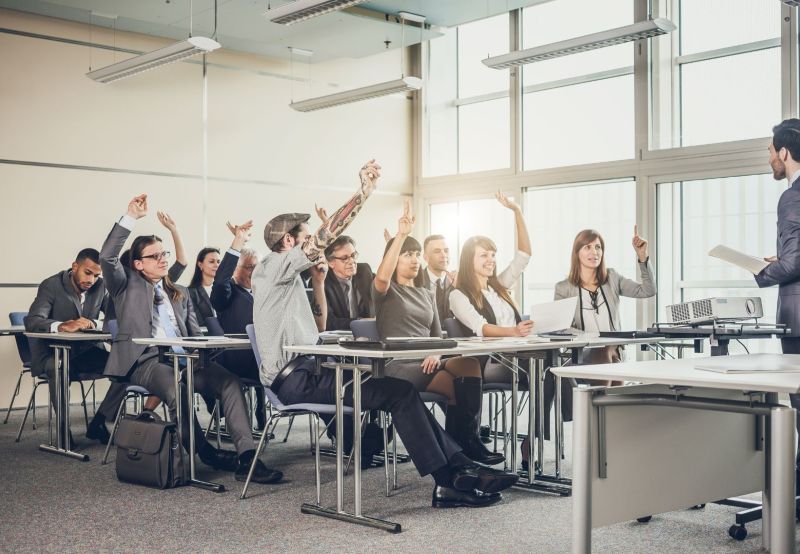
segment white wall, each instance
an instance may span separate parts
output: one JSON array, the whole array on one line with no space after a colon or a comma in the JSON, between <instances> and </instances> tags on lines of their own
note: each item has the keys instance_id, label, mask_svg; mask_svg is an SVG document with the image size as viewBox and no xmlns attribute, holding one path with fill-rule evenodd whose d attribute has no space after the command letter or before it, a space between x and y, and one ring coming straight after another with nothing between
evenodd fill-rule
<instances>
[{"instance_id":1,"label":"white wall","mask_svg":"<svg viewBox=\"0 0 800 554\"><path fill-rule=\"evenodd\" d=\"M225 248L231 239L224 222L254 219L257 231L252 245L264 253L261 230L270 217L285 211L313 212L314 202L333 210L358 187L357 170L368 159L375 157L385 169L378 191L348 232L356 238L364 260L376 265L383 248L382 228L397 218L404 196L411 195L411 101L402 97L387 97L318 112L296 113L287 106L291 100L394 78L398 74L397 51L358 60L344 60L295 69L295 75L310 76L311 82L291 81L289 62L220 50L208 56L208 184L204 200L202 149L202 66L196 63L178 63L112 84L98 84L85 77L86 71L126 58L126 54L57 41L0 33L0 232L8 245L0 271L0 326L5 326L7 312L27 310L36 289L8 286L12 284L34 284L68 266L79 248L100 246L113 221L121 215L132 195L148 192L152 211L165 208L176 219L190 257L206 244ZM116 33L75 23L0 9L0 27L66 39L108 44L142 51L155 49L169 41L128 33ZM12 339L0 339L0 408L8 405L20 364ZM153 217L146 218L136 232L166 234ZM17 406L27 400L30 380L26 377ZM181 281L187 284L191 268Z\"/></svg>"}]
</instances>

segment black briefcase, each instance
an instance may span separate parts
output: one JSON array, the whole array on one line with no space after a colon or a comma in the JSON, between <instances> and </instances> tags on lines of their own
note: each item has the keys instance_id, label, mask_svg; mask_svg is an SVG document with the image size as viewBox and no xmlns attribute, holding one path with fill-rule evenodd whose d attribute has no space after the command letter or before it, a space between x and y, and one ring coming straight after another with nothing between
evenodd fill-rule
<instances>
[{"instance_id":1,"label":"black briefcase","mask_svg":"<svg viewBox=\"0 0 800 554\"><path fill-rule=\"evenodd\" d=\"M136 416L126 416L120 421L115 437L115 442L117 447L116 466L117 477L121 481L163 489L179 486L185 483L184 459L188 464L188 456L178 441L175 423L163 421L159 416L151 411L145 411Z\"/></svg>"}]
</instances>

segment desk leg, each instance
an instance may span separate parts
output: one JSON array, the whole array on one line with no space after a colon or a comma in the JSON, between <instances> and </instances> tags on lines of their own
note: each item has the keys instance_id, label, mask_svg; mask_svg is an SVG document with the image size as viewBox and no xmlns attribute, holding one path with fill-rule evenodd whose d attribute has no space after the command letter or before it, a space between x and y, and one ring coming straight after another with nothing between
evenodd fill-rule
<instances>
[{"instance_id":1,"label":"desk leg","mask_svg":"<svg viewBox=\"0 0 800 554\"><path fill-rule=\"evenodd\" d=\"M536 418L536 429L538 433L537 448L537 463L535 467L531 467L531 474L535 472L538 475L542 475L544 468L544 390L544 379L545 375L544 360L540 358L529 361L529 378L531 399L534 388L532 382L535 374L536 386L537 409ZM533 365L534 371L531 373L531 362ZM529 441L532 450L533 441ZM533 416L530 416L530 421L533 421Z\"/></svg>"},{"instance_id":2,"label":"desk leg","mask_svg":"<svg viewBox=\"0 0 800 554\"><path fill-rule=\"evenodd\" d=\"M519 359L513 356L512 361L514 369L512 370L511 383L512 387L511 394L511 441L510 456L511 472L519 472L517 461L518 423L517 411L518 409L518 381ZM529 442L533 441L533 437L529 437ZM532 460L529 457L529 468ZM528 403L532 402L532 396ZM506 410L505 405L502 410Z\"/></svg>"},{"instance_id":3,"label":"desk leg","mask_svg":"<svg viewBox=\"0 0 800 554\"><path fill-rule=\"evenodd\" d=\"M343 427L344 423L343 414L343 376L341 366L337 365L335 370L336 392L335 406L336 418L336 484L337 488L336 495L336 508L338 513L343 513Z\"/></svg>"},{"instance_id":4,"label":"desk leg","mask_svg":"<svg viewBox=\"0 0 800 554\"><path fill-rule=\"evenodd\" d=\"M769 527L768 545L771 552L782 553L795 553L795 470L794 441L796 429L796 413L794 409L783 407L771 409L768 445L769 453L769 490L764 499L764 512L768 515L763 524Z\"/></svg>"},{"instance_id":5,"label":"desk leg","mask_svg":"<svg viewBox=\"0 0 800 554\"><path fill-rule=\"evenodd\" d=\"M226 488L221 484L208 482L197 479L195 475L195 456L196 452L195 439L194 417L195 417L194 387L193 376L194 378L193 358L186 356L187 396L188 409L189 445L190 485L194 486L215 492L223 492ZM180 413L182 405L178 404L177 412Z\"/></svg>"},{"instance_id":6,"label":"desk leg","mask_svg":"<svg viewBox=\"0 0 800 554\"><path fill-rule=\"evenodd\" d=\"M361 475L362 471L361 466L361 372L357 365L353 368L353 409L354 413L353 417L354 467L354 513L356 517L362 516L361 497ZM385 458L384 463L388 462Z\"/></svg>"},{"instance_id":7,"label":"desk leg","mask_svg":"<svg viewBox=\"0 0 800 554\"><path fill-rule=\"evenodd\" d=\"M555 415L556 419L555 428L555 474L556 478L561 478L561 462L563 458L563 426L561 390L562 378L558 375L555 376Z\"/></svg>"},{"instance_id":8,"label":"desk leg","mask_svg":"<svg viewBox=\"0 0 800 554\"><path fill-rule=\"evenodd\" d=\"M69 408L69 389L70 385L69 374L69 357L70 345L53 345L54 355L54 385L56 393L56 430L57 442L56 446L49 444L40 444L39 449L43 451L61 455L83 461L89 461L88 455L72 451L69 436L70 427Z\"/></svg>"},{"instance_id":9,"label":"desk leg","mask_svg":"<svg viewBox=\"0 0 800 554\"><path fill-rule=\"evenodd\" d=\"M572 485L573 507L573 525L572 550L573 554L586 554L591 552L591 532L592 528L591 499L591 464L592 452L591 429L592 399L593 391L575 387L573 395L573 472Z\"/></svg>"}]
</instances>

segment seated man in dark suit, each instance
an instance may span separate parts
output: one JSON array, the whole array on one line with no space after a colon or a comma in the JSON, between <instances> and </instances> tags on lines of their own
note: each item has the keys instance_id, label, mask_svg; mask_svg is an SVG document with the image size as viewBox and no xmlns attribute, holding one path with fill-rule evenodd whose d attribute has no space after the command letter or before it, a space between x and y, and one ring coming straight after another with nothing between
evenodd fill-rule
<instances>
[{"instance_id":1,"label":"seated man in dark suit","mask_svg":"<svg viewBox=\"0 0 800 554\"><path fill-rule=\"evenodd\" d=\"M325 289L327 304L327 321L326 330L350 330L350 324L354 319L369 318L375 317L371 293L373 273L368 263L357 263L358 254L355 243L351 237L342 235L330 244L324 251L330 269L325 277Z\"/></svg>"},{"instance_id":2,"label":"seated man in dark suit","mask_svg":"<svg viewBox=\"0 0 800 554\"><path fill-rule=\"evenodd\" d=\"M39 286L37 294L25 319L26 332L74 332L84 329L93 329L100 326L99 315L104 308L106 292L101 273L98 250L87 248L79 252L70 269L62 271L44 280ZM102 374L109 354L101 343L88 343L80 342L72 345L70 352L70 378L75 379L79 373L91 373ZM87 429L87 438L107 443L110 436L105 424L106 419L114 419L118 407L125 393L124 387L113 383ZM32 357L32 374L36 376L46 372L52 384L54 381L54 354L47 342L40 339L29 339ZM51 401L55 407L55 386L49 386Z\"/></svg>"},{"instance_id":3,"label":"seated man in dark suit","mask_svg":"<svg viewBox=\"0 0 800 554\"><path fill-rule=\"evenodd\" d=\"M132 384L142 386L162 399L169 408L172 420L176 420L177 409L181 409L184 446L188 448L190 424L195 426L197 452L204 463L218 469L236 471L236 480L244 480L256 452L240 382L236 376L214 362L206 363L195 375L195 391L181 391L182 405L178 408L172 366L161 362L156 348L134 343L132 339L146 337L163 338L201 335L187 291L171 282L168 276L168 256L160 238L154 235L135 237L130 249L130 267L120 264L119 255L137 220L147 215L147 196L141 195L131 200L126 214L114 225L101 250L100 259L109 292L114 297L119 331L113 344L105 371L106 375L127 379ZM226 423L237 452L216 449L207 442L194 414L188 413L188 393L212 394L220 398L226 413ZM282 473L268 469L259 461L255 468L254 481L262 483L274 483L282 478Z\"/></svg>"},{"instance_id":4,"label":"seated man in dark suit","mask_svg":"<svg viewBox=\"0 0 800 554\"><path fill-rule=\"evenodd\" d=\"M434 295L440 320L443 321L452 316L449 304L449 295L454 286L454 273L448 271L449 257L449 248L443 235L431 235L425 238L423 245L423 257L428 267L420 270L415 280L415 286L425 288L431 291Z\"/></svg>"},{"instance_id":5,"label":"seated man in dark suit","mask_svg":"<svg viewBox=\"0 0 800 554\"><path fill-rule=\"evenodd\" d=\"M210 296L211 305L216 312L218 321L226 334L245 334L247 325L253 323L253 298L251 284L253 271L258 263L257 251L244 247L251 234L252 221L248 221L241 225L233 226L228 224L234 236L231 246L225 253L215 275ZM259 381L259 371L252 349L245 350L231 350L224 353L223 365L230 371L238 376ZM257 389L257 402L256 413L258 429L262 429L265 422L263 389Z\"/></svg>"}]
</instances>

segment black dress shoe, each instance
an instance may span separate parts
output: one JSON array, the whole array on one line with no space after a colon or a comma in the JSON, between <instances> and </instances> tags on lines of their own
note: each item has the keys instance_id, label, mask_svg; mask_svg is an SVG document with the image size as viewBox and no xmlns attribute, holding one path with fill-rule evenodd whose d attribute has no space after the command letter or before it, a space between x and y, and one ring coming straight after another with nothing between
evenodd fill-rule
<instances>
[{"instance_id":1,"label":"black dress shoe","mask_svg":"<svg viewBox=\"0 0 800 554\"><path fill-rule=\"evenodd\" d=\"M96 440L105 445L110 441L110 434L104 422L96 418L90 422L86 432L87 439Z\"/></svg>"},{"instance_id":2,"label":"black dress shoe","mask_svg":"<svg viewBox=\"0 0 800 554\"><path fill-rule=\"evenodd\" d=\"M235 452L227 450L217 449L207 444L198 452L200 460L205 464L210 466L215 469L227 471L237 471L239 467L238 455Z\"/></svg>"},{"instance_id":3,"label":"black dress shoe","mask_svg":"<svg viewBox=\"0 0 800 554\"><path fill-rule=\"evenodd\" d=\"M500 493L484 493L478 490L466 491L461 491L454 488L438 486L434 487L432 495L432 507L437 508L476 507L486 507L494 504L503 499Z\"/></svg>"},{"instance_id":4,"label":"black dress shoe","mask_svg":"<svg viewBox=\"0 0 800 554\"><path fill-rule=\"evenodd\" d=\"M508 488L515 484L520 477L515 473L506 472L477 464L471 464L457 468L453 473L453 488L462 491L468 492L475 489L483 493L488 493L499 492Z\"/></svg>"},{"instance_id":5,"label":"black dress shoe","mask_svg":"<svg viewBox=\"0 0 800 554\"><path fill-rule=\"evenodd\" d=\"M281 471L272 469L265 466L261 460L257 460L251 480L253 482L263 484L272 484L281 481L283 475ZM248 473L250 468L250 464L241 463L235 473L235 479L238 481L246 481Z\"/></svg>"}]
</instances>

